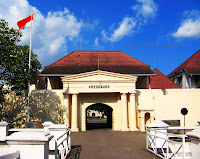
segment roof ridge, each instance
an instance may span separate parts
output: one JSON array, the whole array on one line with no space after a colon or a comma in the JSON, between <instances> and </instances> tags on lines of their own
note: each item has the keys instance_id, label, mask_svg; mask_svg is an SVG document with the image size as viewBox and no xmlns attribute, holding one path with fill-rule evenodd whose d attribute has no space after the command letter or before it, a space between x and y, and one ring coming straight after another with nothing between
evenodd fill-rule
<instances>
[{"instance_id":1,"label":"roof ridge","mask_svg":"<svg viewBox=\"0 0 200 159\"><path fill-rule=\"evenodd\" d=\"M196 55L199 53L200 53L200 50L199 50L196 52L185 61L186 65L187 66L191 61L194 57Z\"/></svg>"},{"instance_id":2,"label":"roof ridge","mask_svg":"<svg viewBox=\"0 0 200 159\"><path fill-rule=\"evenodd\" d=\"M86 50L88 51L79 50L75 50L71 52L63 57L59 59L53 63L47 66L44 66L44 68L51 66L52 66L56 63L57 63L63 59L67 56L75 52L98 52L96 51L92 51ZM124 52L120 51L107 51L103 50L105 51L97 51L100 52L121 52L125 54ZM138 61L140 62L139 59ZM131 57L131 56L130 55L130 57ZM132 56L132 58L133 58L133 57ZM137 60L137 59L136 58L136 60Z\"/></svg>"},{"instance_id":3,"label":"roof ridge","mask_svg":"<svg viewBox=\"0 0 200 159\"><path fill-rule=\"evenodd\" d=\"M198 53L200 53L200 50L199 50L192 55L188 59L178 66L176 69L174 69L170 74L168 74L168 76L180 70L180 69L183 69L183 66L185 64L186 67L194 57L195 55L197 55ZM176 69L178 69L177 71ZM180 68L179 67L180 67ZM179 69L178 68L179 68ZM175 70L176 70L176 71Z\"/></svg>"},{"instance_id":4,"label":"roof ridge","mask_svg":"<svg viewBox=\"0 0 200 159\"><path fill-rule=\"evenodd\" d=\"M151 66L144 63L133 57L121 51L123 53L128 56L132 58L145 65L149 67Z\"/></svg>"},{"instance_id":5,"label":"roof ridge","mask_svg":"<svg viewBox=\"0 0 200 159\"><path fill-rule=\"evenodd\" d=\"M115 50L117 51L113 50L75 50L72 52L121 52L123 51Z\"/></svg>"}]
</instances>

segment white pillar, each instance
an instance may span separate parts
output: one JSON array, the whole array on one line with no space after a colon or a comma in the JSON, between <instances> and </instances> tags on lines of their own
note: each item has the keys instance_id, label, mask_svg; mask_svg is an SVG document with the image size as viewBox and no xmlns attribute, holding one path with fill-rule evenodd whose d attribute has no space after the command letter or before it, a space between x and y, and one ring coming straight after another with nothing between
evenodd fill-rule
<instances>
[{"instance_id":1,"label":"white pillar","mask_svg":"<svg viewBox=\"0 0 200 159\"><path fill-rule=\"evenodd\" d=\"M71 131L75 131L73 132L78 131L79 131L78 126L78 94L72 94L72 116L71 127Z\"/></svg>"},{"instance_id":2,"label":"white pillar","mask_svg":"<svg viewBox=\"0 0 200 159\"><path fill-rule=\"evenodd\" d=\"M64 124L68 125L69 127L69 95L68 94L64 94L63 107L63 116Z\"/></svg>"},{"instance_id":3,"label":"white pillar","mask_svg":"<svg viewBox=\"0 0 200 159\"><path fill-rule=\"evenodd\" d=\"M127 97L126 93L122 93L121 96L121 131L129 131L128 127L127 118Z\"/></svg>"},{"instance_id":4,"label":"white pillar","mask_svg":"<svg viewBox=\"0 0 200 159\"><path fill-rule=\"evenodd\" d=\"M4 141L6 137L8 134L8 124L10 123L3 121L5 122L0 122L0 141Z\"/></svg>"},{"instance_id":5,"label":"white pillar","mask_svg":"<svg viewBox=\"0 0 200 159\"><path fill-rule=\"evenodd\" d=\"M47 77L47 90L52 90L52 89L49 77Z\"/></svg>"},{"instance_id":6,"label":"white pillar","mask_svg":"<svg viewBox=\"0 0 200 159\"><path fill-rule=\"evenodd\" d=\"M140 121L140 131L145 131L145 117L144 119L145 113L143 112L141 112Z\"/></svg>"},{"instance_id":7,"label":"white pillar","mask_svg":"<svg viewBox=\"0 0 200 159\"><path fill-rule=\"evenodd\" d=\"M130 131L138 131L138 129L136 127L136 113L135 98L135 93L131 93L130 96L130 106L129 113L130 119L129 117L130 120L129 125Z\"/></svg>"},{"instance_id":8,"label":"white pillar","mask_svg":"<svg viewBox=\"0 0 200 159\"><path fill-rule=\"evenodd\" d=\"M192 88L192 76L193 75L189 76L189 88Z\"/></svg>"}]
</instances>

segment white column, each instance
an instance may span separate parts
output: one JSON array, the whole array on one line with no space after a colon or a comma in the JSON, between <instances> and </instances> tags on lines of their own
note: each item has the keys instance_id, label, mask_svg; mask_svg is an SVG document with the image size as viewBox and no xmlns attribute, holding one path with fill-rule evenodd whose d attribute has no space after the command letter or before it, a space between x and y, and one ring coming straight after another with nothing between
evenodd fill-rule
<instances>
[{"instance_id":1,"label":"white column","mask_svg":"<svg viewBox=\"0 0 200 159\"><path fill-rule=\"evenodd\" d=\"M63 107L63 116L64 124L68 125L69 127L69 95L68 94L64 94Z\"/></svg>"},{"instance_id":2,"label":"white column","mask_svg":"<svg viewBox=\"0 0 200 159\"><path fill-rule=\"evenodd\" d=\"M135 97L135 93L131 93L130 96L130 106L129 113L130 119L129 117L130 120L129 125L130 131L138 131L138 129L136 127L136 112Z\"/></svg>"},{"instance_id":3,"label":"white column","mask_svg":"<svg viewBox=\"0 0 200 159\"><path fill-rule=\"evenodd\" d=\"M49 77L47 77L47 90L52 90L52 89Z\"/></svg>"},{"instance_id":4,"label":"white column","mask_svg":"<svg viewBox=\"0 0 200 159\"><path fill-rule=\"evenodd\" d=\"M145 120L144 122L145 118L144 119L145 112L141 112L140 121L140 131L145 131Z\"/></svg>"},{"instance_id":5,"label":"white column","mask_svg":"<svg viewBox=\"0 0 200 159\"><path fill-rule=\"evenodd\" d=\"M0 122L0 141L4 141L6 137L8 134L8 124L10 123L3 121L5 122Z\"/></svg>"},{"instance_id":6,"label":"white column","mask_svg":"<svg viewBox=\"0 0 200 159\"><path fill-rule=\"evenodd\" d=\"M127 121L128 123L127 118L127 97L126 93L122 93L121 96L121 131L129 131L128 126L128 124Z\"/></svg>"},{"instance_id":7,"label":"white column","mask_svg":"<svg viewBox=\"0 0 200 159\"><path fill-rule=\"evenodd\" d=\"M193 75L189 76L189 88L192 88L192 76Z\"/></svg>"},{"instance_id":8,"label":"white column","mask_svg":"<svg viewBox=\"0 0 200 159\"><path fill-rule=\"evenodd\" d=\"M78 126L78 94L72 94L72 114L71 127L71 131L75 131L73 132L78 131L79 131Z\"/></svg>"}]
</instances>

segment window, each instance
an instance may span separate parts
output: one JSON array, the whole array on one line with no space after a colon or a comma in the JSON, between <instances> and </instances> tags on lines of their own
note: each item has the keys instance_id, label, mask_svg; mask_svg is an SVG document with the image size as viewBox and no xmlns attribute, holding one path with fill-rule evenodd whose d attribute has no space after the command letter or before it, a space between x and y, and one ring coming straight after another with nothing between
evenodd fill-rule
<instances>
[{"instance_id":1,"label":"window","mask_svg":"<svg viewBox=\"0 0 200 159\"><path fill-rule=\"evenodd\" d=\"M178 83L177 83L181 88L182 86L182 76L179 76L178 79Z\"/></svg>"},{"instance_id":2,"label":"window","mask_svg":"<svg viewBox=\"0 0 200 159\"><path fill-rule=\"evenodd\" d=\"M200 76L195 76L195 84L196 88L200 88Z\"/></svg>"}]
</instances>

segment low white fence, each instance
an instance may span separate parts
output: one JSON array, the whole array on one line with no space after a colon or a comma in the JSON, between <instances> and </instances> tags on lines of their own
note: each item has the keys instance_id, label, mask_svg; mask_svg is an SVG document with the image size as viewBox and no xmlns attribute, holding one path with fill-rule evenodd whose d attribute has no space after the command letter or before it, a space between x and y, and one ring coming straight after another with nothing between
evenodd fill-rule
<instances>
[{"instance_id":1,"label":"low white fence","mask_svg":"<svg viewBox=\"0 0 200 159\"><path fill-rule=\"evenodd\" d=\"M147 128L146 137L146 146L147 150L148 150L156 155L161 158L166 159L175 159L173 158L180 159L188 159L192 158L192 152L190 149L190 142L187 141L187 135L183 134L175 134L164 132L163 133L163 129L156 128Z\"/></svg>"},{"instance_id":2,"label":"low white fence","mask_svg":"<svg viewBox=\"0 0 200 159\"><path fill-rule=\"evenodd\" d=\"M48 159L54 157L52 158L59 159L65 159L69 153L71 149L71 133L68 126L67 126L63 124L54 124L50 122L47 122L43 124L44 128L36 129L29 128L25 129L8 129L8 123L6 122L0 122L0 159L12 159L16 158L27 159L27 158L32 159ZM12 135L7 135L10 133ZM18 151L16 152L13 151ZM10 152L15 152L13 153Z\"/></svg>"},{"instance_id":3,"label":"low white fence","mask_svg":"<svg viewBox=\"0 0 200 159\"><path fill-rule=\"evenodd\" d=\"M55 159L63 159L67 158L67 156L71 150L71 138L70 134L71 136L70 130L67 130L66 132L56 139L55 140Z\"/></svg>"}]
</instances>

